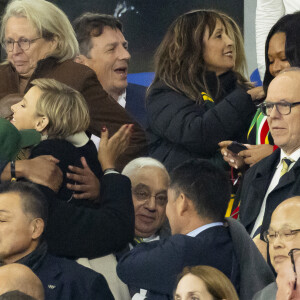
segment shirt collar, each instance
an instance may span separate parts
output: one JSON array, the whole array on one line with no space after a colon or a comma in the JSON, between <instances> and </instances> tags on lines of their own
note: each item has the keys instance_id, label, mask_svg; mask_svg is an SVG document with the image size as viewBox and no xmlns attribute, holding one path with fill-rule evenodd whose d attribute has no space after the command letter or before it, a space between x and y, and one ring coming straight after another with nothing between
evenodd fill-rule
<instances>
[{"instance_id":1,"label":"shirt collar","mask_svg":"<svg viewBox=\"0 0 300 300\"><path fill-rule=\"evenodd\" d=\"M282 163L282 159L284 158L288 158L294 160L296 163L300 157L300 148L298 149L292 153L293 154L287 155L281 148L280 159L280 160L277 166L277 169Z\"/></svg>"},{"instance_id":2,"label":"shirt collar","mask_svg":"<svg viewBox=\"0 0 300 300\"><path fill-rule=\"evenodd\" d=\"M78 133L77 133L73 135L67 137L66 140L72 144L76 147L81 147L87 144L89 140L89 139L85 132L83 131Z\"/></svg>"},{"instance_id":3,"label":"shirt collar","mask_svg":"<svg viewBox=\"0 0 300 300\"><path fill-rule=\"evenodd\" d=\"M124 92L124 93L119 96L117 101L124 109L126 105L126 88Z\"/></svg>"},{"instance_id":4,"label":"shirt collar","mask_svg":"<svg viewBox=\"0 0 300 300\"><path fill-rule=\"evenodd\" d=\"M197 228L187 234L187 236L195 237L196 236L200 233L212 227L220 226L224 226L223 222L212 222L214 223L210 223Z\"/></svg>"}]
</instances>

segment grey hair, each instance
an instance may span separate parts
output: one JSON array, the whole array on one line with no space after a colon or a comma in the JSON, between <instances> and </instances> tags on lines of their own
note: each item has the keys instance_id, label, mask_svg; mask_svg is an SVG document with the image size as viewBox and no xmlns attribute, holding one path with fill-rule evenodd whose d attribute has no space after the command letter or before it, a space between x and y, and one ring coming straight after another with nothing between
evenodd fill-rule
<instances>
[{"instance_id":1,"label":"grey hair","mask_svg":"<svg viewBox=\"0 0 300 300\"><path fill-rule=\"evenodd\" d=\"M124 168L122 172L122 174L130 178L134 173L143 168L148 167L155 167L159 168L165 172L169 176L168 172L163 164L157 160L153 158L149 157L139 157L129 162Z\"/></svg>"},{"instance_id":2,"label":"grey hair","mask_svg":"<svg viewBox=\"0 0 300 300\"><path fill-rule=\"evenodd\" d=\"M68 59L74 59L79 53L79 48L75 33L70 22L64 12L52 3L44 0L11 0L6 8L1 21L0 38L3 43L5 36L5 30L7 22L10 17L25 17L36 29L39 35L47 41L57 39L57 48L50 55L58 58L60 63Z\"/></svg>"}]
</instances>

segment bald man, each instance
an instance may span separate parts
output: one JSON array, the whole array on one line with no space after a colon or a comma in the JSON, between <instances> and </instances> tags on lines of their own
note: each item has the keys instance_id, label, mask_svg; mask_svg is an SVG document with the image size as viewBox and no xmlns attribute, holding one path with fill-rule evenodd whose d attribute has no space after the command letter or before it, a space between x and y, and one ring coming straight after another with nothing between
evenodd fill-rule
<instances>
[{"instance_id":1,"label":"bald man","mask_svg":"<svg viewBox=\"0 0 300 300\"><path fill-rule=\"evenodd\" d=\"M246 173L242 184L238 193L241 202L240 209L240 219L242 223L253 238L268 229L272 213L283 200L296 195L300 195L300 104L300 68L293 68L285 71L277 76L270 84L265 102L261 106L262 111L267 117L271 133L275 143L279 148L270 155L253 166Z\"/></svg>"},{"instance_id":2,"label":"bald man","mask_svg":"<svg viewBox=\"0 0 300 300\"><path fill-rule=\"evenodd\" d=\"M293 297L297 294L300 297L300 283L299 279L294 290L295 276L289 253L292 249L300 249L300 196L296 196L282 202L273 212L269 229L264 234L264 238L269 246L270 261L275 270L278 274L277 281L279 289L278 290L278 299L282 299L286 300L293 299L300 299ZM277 284L274 282L259 292L253 300L260 300L265 299L272 300L276 300ZM298 271L298 278L300 278L300 250L294 250L295 263L299 266ZM282 298L282 294L286 294L286 298Z\"/></svg>"},{"instance_id":3,"label":"bald man","mask_svg":"<svg viewBox=\"0 0 300 300\"><path fill-rule=\"evenodd\" d=\"M31 270L31 269L24 265L15 263L13 264L5 265L0 267L0 295L13 290L18 290L32 297L37 300L44 300L44 291L43 286L40 280Z\"/></svg>"}]
</instances>

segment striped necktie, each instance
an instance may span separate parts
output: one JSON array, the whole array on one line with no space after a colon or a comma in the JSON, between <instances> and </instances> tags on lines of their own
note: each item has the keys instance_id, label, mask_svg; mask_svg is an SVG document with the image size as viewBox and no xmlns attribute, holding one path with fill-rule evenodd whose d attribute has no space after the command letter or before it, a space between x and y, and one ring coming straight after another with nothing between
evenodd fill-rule
<instances>
[{"instance_id":1,"label":"striped necktie","mask_svg":"<svg viewBox=\"0 0 300 300\"><path fill-rule=\"evenodd\" d=\"M136 245L144 242L143 239L144 238L139 237L135 237L133 241L132 240L132 244L135 248Z\"/></svg>"},{"instance_id":2,"label":"striped necktie","mask_svg":"<svg viewBox=\"0 0 300 300\"><path fill-rule=\"evenodd\" d=\"M289 166L295 161L288 158L287 159L286 157L282 159L282 169L280 174L280 178L281 177L288 172Z\"/></svg>"}]
</instances>

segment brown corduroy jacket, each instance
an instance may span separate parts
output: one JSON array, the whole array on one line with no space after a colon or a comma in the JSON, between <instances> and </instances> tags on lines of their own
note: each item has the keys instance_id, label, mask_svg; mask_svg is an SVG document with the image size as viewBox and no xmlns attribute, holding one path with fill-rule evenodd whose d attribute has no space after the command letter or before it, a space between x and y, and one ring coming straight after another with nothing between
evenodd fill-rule
<instances>
[{"instance_id":1,"label":"brown corduroy jacket","mask_svg":"<svg viewBox=\"0 0 300 300\"><path fill-rule=\"evenodd\" d=\"M134 124L134 130L129 147L119 159L117 163L117 167L120 171L130 160L147 154L147 144L145 134L143 130L138 123L133 120L123 107L122 107L111 97L104 91L93 70L83 65L70 60L59 63L57 58L49 57L39 61L36 68L29 81L25 89L25 94L31 87L30 81L39 78L53 78L73 88L81 93L84 97L88 105L91 119L90 125L88 131L92 134L100 136L101 128L105 125L108 129L111 137L123 124ZM0 99L9 94L20 93L19 84L19 76L14 67L10 64L0 65Z\"/></svg>"}]
</instances>

